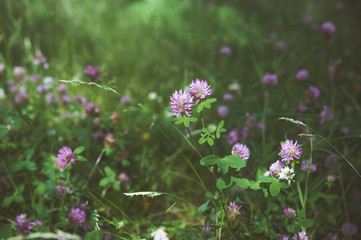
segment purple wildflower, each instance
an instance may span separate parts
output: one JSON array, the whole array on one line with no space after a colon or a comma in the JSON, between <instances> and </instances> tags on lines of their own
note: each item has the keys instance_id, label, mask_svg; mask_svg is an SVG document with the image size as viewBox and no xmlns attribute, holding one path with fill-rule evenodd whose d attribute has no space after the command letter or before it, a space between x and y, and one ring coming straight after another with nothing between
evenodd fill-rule
<instances>
[{"instance_id":1,"label":"purple wildflower","mask_svg":"<svg viewBox=\"0 0 361 240\"><path fill-rule=\"evenodd\" d=\"M92 66L88 65L84 71L85 74L89 76L89 78L93 81L100 81L99 77L100 73L99 69L95 66Z\"/></svg>"},{"instance_id":2,"label":"purple wildflower","mask_svg":"<svg viewBox=\"0 0 361 240\"><path fill-rule=\"evenodd\" d=\"M278 160L279 161L274 162L270 167L269 172L270 173L272 177L277 178L278 178L280 173L281 173L283 168L284 168L284 163Z\"/></svg>"},{"instance_id":3,"label":"purple wildflower","mask_svg":"<svg viewBox=\"0 0 361 240\"><path fill-rule=\"evenodd\" d=\"M332 64L332 65L328 67L328 76L330 79L334 78L338 78L340 77L342 72L344 69L344 63L340 59L336 61Z\"/></svg>"},{"instance_id":4,"label":"purple wildflower","mask_svg":"<svg viewBox=\"0 0 361 240\"><path fill-rule=\"evenodd\" d=\"M81 104L87 103L86 102L86 98L80 95L77 95L73 97L74 102Z\"/></svg>"},{"instance_id":5,"label":"purple wildflower","mask_svg":"<svg viewBox=\"0 0 361 240\"><path fill-rule=\"evenodd\" d=\"M64 106L68 105L69 104L71 99L70 98L68 95L65 94L61 96L61 101Z\"/></svg>"},{"instance_id":6,"label":"purple wildflower","mask_svg":"<svg viewBox=\"0 0 361 240\"><path fill-rule=\"evenodd\" d=\"M190 94L196 102L196 104L207 97L207 96L211 95L212 92L210 88L210 85L208 85L207 81L203 80L196 79L194 82L194 80L190 83L189 88L190 89L189 92Z\"/></svg>"},{"instance_id":7,"label":"purple wildflower","mask_svg":"<svg viewBox=\"0 0 361 240\"><path fill-rule=\"evenodd\" d=\"M336 28L333 23L329 22L324 22L326 23L322 24L322 29L324 41L328 43L328 42L332 41L331 40L334 36L336 29Z\"/></svg>"},{"instance_id":8,"label":"purple wildflower","mask_svg":"<svg viewBox=\"0 0 361 240\"><path fill-rule=\"evenodd\" d=\"M277 74L272 74L266 73L263 77L263 81L265 85L276 85L278 83L278 79L276 75Z\"/></svg>"},{"instance_id":9,"label":"purple wildflower","mask_svg":"<svg viewBox=\"0 0 361 240\"><path fill-rule=\"evenodd\" d=\"M300 112L304 112L308 109L305 103L301 102L299 102L298 109Z\"/></svg>"},{"instance_id":10,"label":"purple wildflower","mask_svg":"<svg viewBox=\"0 0 361 240\"><path fill-rule=\"evenodd\" d=\"M227 212L231 222L232 222L238 218L241 214L240 211L239 211L242 206L240 205L236 205L235 201L231 202L229 203L231 204L229 204Z\"/></svg>"},{"instance_id":11,"label":"purple wildflower","mask_svg":"<svg viewBox=\"0 0 361 240\"><path fill-rule=\"evenodd\" d=\"M307 24L311 24L312 22L312 18L309 14L305 14L303 17L303 23L307 25Z\"/></svg>"},{"instance_id":12,"label":"purple wildflower","mask_svg":"<svg viewBox=\"0 0 361 240\"><path fill-rule=\"evenodd\" d=\"M206 225L205 224L202 228L201 232L201 236L205 239L208 239L212 237L211 228L210 226Z\"/></svg>"},{"instance_id":13,"label":"purple wildflower","mask_svg":"<svg viewBox=\"0 0 361 240\"><path fill-rule=\"evenodd\" d=\"M100 111L96 104L87 102L86 101L83 105L83 107L85 110L86 116L91 117L95 115L100 112Z\"/></svg>"},{"instance_id":14,"label":"purple wildflower","mask_svg":"<svg viewBox=\"0 0 361 240\"><path fill-rule=\"evenodd\" d=\"M120 101L121 101L121 103L125 106L129 106L130 105L132 101L130 97L129 96L125 96L123 97L122 97Z\"/></svg>"},{"instance_id":15,"label":"purple wildflower","mask_svg":"<svg viewBox=\"0 0 361 240\"><path fill-rule=\"evenodd\" d=\"M250 127L247 125L245 125L240 132L240 135L243 141L245 141L247 139Z\"/></svg>"},{"instance_id":16,"label":"purple wildflower","mask_svg":"<svg viewBox=\"0 0 361 240\"><path fill-rule=\"evenodd\" d=\"M55 160L55 164L62 172L70 163L74 163L73 164L77 161L76 156L72 150L72 149L69 148L64 146L59 151L59 153L56 159Z\"/></svg>"},{"instance_id":17,"label":"purple wildflower","mask_svg":"<svg viewBox=\"0 0 361 240\"><path fill-rule=\"evenodd\" d=\"M293 141L288 139L283 143L281 144L281 148L280 155L282 159L283 162L286 162L286 160L289 165L290 161L294 160L294 158L299 159L302 153L302 149L298 143L297 144L297 140L293 145Z\"/></svg>"},{"instance_id":18,"label":"purple wildflower","mask_svg":"<svg viewBox=\"0 0 361 240\"><path fill-rule=\"evenodd\" d=\"M33 222L28 222L26 219L27 215L25 214L21 214L16 217L16 225L17 231L18 231L20 235L26 235L30 233L30 230L33 226L38 225L42 225L42 222L38 220L37 220Z\"/></svg>"},{"instance_id":19,"label":"purple wildflower","mask_svg":"<svg viewBox=\"0 0 361 240\"><path fill-rule=\"evenodd\" d=\"M129 177L126 173L123 172L119 174L118 178L120 182L120 184L126 186L130 186L131 182L131 181Z\"/></svg>"},{"instance_id":20,"label":"purple wildflower","mask_svg":"<svg viewBox=\"0 0 361 240\"><path fill-rule=\"evenodd\" d=\"M301 169L302 171L307 173L309 162L309 160L303 160L301 165ZM317 169L317 165L315 164L311 164L310 169L310 173L315 172Z\"/></svg>"},{"instance_id":21,"label":"purple wildflower","mask_svg":"<svg viewBox=\"0 0 361 240\"><path fill-rule=\"evenodd\" d=\"M309 74L307 70L303 69L299 71L298 71L296 75L296 79L301 82L303 82L309 79Z\"/></svg>"},{"instance_id":22,"label":"purple wildflower","mask_svg":"<svg viewBox=\"0 0 361 240\"><path fill-rule=\"evenodd\" d=\"M188 116L191 116L192 112L192 106L194 105L193 100L193 98L189 92L187 91L180 90L178 93L176 90L170 98L171 100L170 104L172 111L172 115L178 117L183 116L184 114Z\"/></svg>"},{"instance_id":23,"label":"purple wildflower","mask_svg":"<svg viewBox=\"0 0 361 240\"><path fill-rule=\"evenodd\" d=\"M222 105L218 107L218 112L219 116L223 119L228 115L228 107L224 105Z\"/></svg>"},{"instance_id":24,"label":"purple wildflower","mask_svg":"<svg viewBox=\"0 0 361 240\"><path fill-rule=\"evenodd\" d=\"M17 79L22 79L24 78L26 73L26 69L23 67L15 66L13 70L13 73L14 77L19 78Z\"/></svg>"},{"instance_id":25,"label":"purple wildflower","mask_svg":"<svg viewBox=\"0 0 361 240\"><path fill-rule=\"evenodd\" d=\"M343 224L341 228L342 233L346 236L349 235L356 235L358 231L358 229L353 223L349 223L347 222Z\"/></svg>"},{"instance_id":26,"label":"purple wildflower","mask_svg":"<svg viewBox=\"0 0 361 240\"><path fill-rule=\"evenodd\" d=\"M65 186L64 182L63 184L59 185L56 186L56 194L60 196L63 196L65 187ZM69 194L73 193L73 190L68 186L67 185L66 192L64 193Z\"/></svg>"},{"instance_id":27,"label":"purple wildflower","mask_svg":"<svg viewBox=\"0 0 361 240\"><path fill-rule=\"evenodd\" d=\"M46 100L48 105L52 105L58 102L58 99L53 92L51 92L46 95Z\"/></svg>"},{"instance_id":28,"label":"purple wildflower","mask_svg":"<svg viewBox=\"0 0 361 240\"><path fill-rule=\"evenodd\" d=\"M236 143L239 139L238 133L238 129L236 128L234 129L232 129L227 135L226 139L228 144L232 145Z\"/></svg>"},{"instance_id":29,"label":"purple wildflower","mask_svg":"<svg viewBox=\"0 0 361 240\"><path fill-rule=\"evenodd\" d=\"M41 84L37 86L36 91L41 94L45 94L46 90L45 85Z\"/></svg>"},{"instance_id":30,"label":"purple wildflower","mask_svg":"<svg viewBox=\"0 0 361 240\"><path fill-rule=\"evenodd\" d=\"M106 240L110 240L111 238L111 234L108 232L104 232L104 239Z\"/></svg>"},{"instance_id":31,"label":"purple wildflower","mask_svg":"<svg viewBox=\"0 0 361 240\"><path fill-rule=\"evenodd\" d=\"M327 106L324 106L322 112L320 114L321 119L320 124L322 124L326 121L328 121L334 118L334 112L333 114Z\"/></svg>"},{"instance_id":32,"label":"purple wildflower","mask_svg":"<svg viewBox=\"0 0 361 240\"><path fill-rule=\"evenodd\" d=\"M233 147L231 153L233 155L235 155L241 158L246 161L248 160L250 155L249 150L249 148L244 144L236 143Z\"/></svg>"},{"instance_id":33,"label":"purple wildflower","mask_svg":"<svg viewBox=\"0 0 361 240\"><path fill-rule=\"evenodd\" d=\"M69 223L76 224L82 223L86 221L86 215L85 211L80 208L72 208L68 219Z\"/></svg>"},{"instance_id":34,"label":"purple wildflower","mask_svg":"<svg viewBox=\"0 0 361 240\"><path fill-rule=\"evenodd\" d=\"M104 132L102 131L99 132L92 135L92 139L94 139L95 140L104 136Z\"/></svg>"},{"instance_id":35,"label":"purple wildflower","mask_svg":"<svg viewBox=\"0 0 361 240\"><path fill-rule=\"evenodd\" d=\"M67 86L64 84L60 84L59 86L58 84L57 91L60 95L65 95L67 90Z\"/></svg>"},{"instance_id":36,"label":"purple wildflower","mask_svg":"<svg viewBox=\"0 0 361 240\"><path fill-rule=\"evenodd\" d=\"M336 177L334 175L330 174L329 175L328 174L326 178L328 183L333 183L336 179Z\"/></svg>"},{"instance_id":37,"label":"purple wildflower","mask_svg":"<svg viewBox=\"0 0 361 240\"><path fill-rule=\"evenodd\" d=\"M305 231L300 231L302 232L299 232L295 234L294 234L292 239L295 240L309 240L309 239Z\"/></svg>"},{"instance_id":38,"label":"purple wildflower","mask_svg":"<svg viewBox=\"0 0 361 240\"><path fill-rule=\"evenodd\" d=\"M226 100L233 100L234 98L233 94L231 93L226 93L223 95L223 99Z\"/></svg>"},{"instance_id":39,"label":"purple wildflower","mask_svg":"<svg viewBox=\"0 0 361 240\"><path fill-rule=\"evenodd\" d=\"M15 97L14 102L15 100L16 105L17 104L27 103L29 98L28 94L27 93L19 92Z\"/></svg>"},{"instance_id":40,"label":"purple wildflower","mask_svg":"<svg viewBox=\"0 0 361 240\"><path fill-rule=\"evenodd\" d=\"M306 97L309 101L313 101L317 99L320 95L320 91L319 88L312 86L310 86L308 90L305 91Z\"/></svg>"},{"instance_id":41,"label":"purple wildflower","mask_svg":"<svg viewBox=\"0 0 361 240\"><path fill-rule=\"evenodd\" d=\"M222 55L230 55L231 53L232 52L230 47L228 46L222 46L224 47L220 48L219 53Z\"/></svg>"},{"instance_id":42,"label":"purple wildflower","mask_svg":"<svg viewBox=\"0 0 361 240\"><path fill-rule=\"evenodd\" d=\"M293 209L289 207L285 207L283 210L286 216L291 219L296 217L296 211Z\"/></svg>"},{"instance_id":43,"label":"purple wildflower","mask_svg":"<svg viewBox=\"0 0 361 240\"><path fill-rule=\"evenodd\" d=\"M48 65L47 60L46 58L41 51L37 51L35 55L35 57L33 61L33 64L36 65L42 64L44 69L48 69L49 67L49 63Z\"/></svg>"},{"instance_id":44,"label":"purple wildflower","mask_svg":"<svg viewBox=\"0 0 361 240\"><path fill-rule=\"evenodd\" d=\"M275 239L278 240L288 240L289 238L285 235L281 236L282 237Z\"/></svg>"}]
</instances>

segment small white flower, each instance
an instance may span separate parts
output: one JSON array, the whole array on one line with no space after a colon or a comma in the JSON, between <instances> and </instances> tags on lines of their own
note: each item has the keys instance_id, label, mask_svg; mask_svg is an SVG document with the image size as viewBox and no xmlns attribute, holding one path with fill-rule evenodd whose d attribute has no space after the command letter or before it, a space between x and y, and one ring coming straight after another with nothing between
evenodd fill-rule
<instances>
[{"instance_id":1,"label":"small white flower","mask_svg":"<svg viewBox=\"0 0 361 240\"><path fill-rule=\"evenodd\" d=\"M44 85L46 90L48 90L53 87L54 79L51 77L45 77L43 80Z\"/></svg>"},{"instance_id":2,"label":"small white flower","mask_svg":"<svg viewBox=\"0 0 361 240\"><path fill-rule=\"evenodd\" d=\"M150 92L148 95L148 99L151 100L156 100L158 96L156 92Z\"/></svg>"},{"instance_id":3,"label":"small white flower","mask_svg":"<svg viewBox=\"0 0 361 240\"><path fill-rule=\"evenodd\" d=\"M229 85L228 86L228 90L233 91L239 91L240 89L239 83L237 82L235 82Z\"/></svg>"},{"instance_id":4,"label":"small white flower","mask_svg":"<svg viewBox=\"0 0 361 240\"><path fill-rule=\"evenodd\" d=\"M159 228L153 232L151 233L151 237L153 237L153 240L169 240L167 236L167 234L164 230L164 227L161 227Z\"/></svg>"},{"instance_id":5,"label":"small white flower","mask_svg":"<svg viewBox=\"0 0 361 240\"><path fill-rule=\"evenodd\" d=\"M292 180L295 175L294 173L294 169L292 167L291 169L287 166L283 168L282 168L280 173L279 174L279 179L282 179L287 180L289 185L290 185L291 180Z\"/></svg>"}]
</instances>

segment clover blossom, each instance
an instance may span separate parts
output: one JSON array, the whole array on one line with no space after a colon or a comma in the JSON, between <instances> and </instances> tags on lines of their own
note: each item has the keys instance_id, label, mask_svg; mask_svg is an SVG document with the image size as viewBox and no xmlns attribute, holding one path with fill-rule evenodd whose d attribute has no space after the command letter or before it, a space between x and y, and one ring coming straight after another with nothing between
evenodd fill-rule
<instances>
[{"instance_id":1,"label":"clover blossom","mask_svg":"<svg viewBox=\"0 0 361 240\"><path fill-rule=\"evenodd\" d=\"M295 240L309 240L309 239L305 231L300 231L302 232L299 232L293 235L292 239Z\"/></svg>"},{"instance_id":2,"label":"clover blossom","mask_svg":"<svg viewBox=\"0 0 361 240\"><path fill-rule=\"evenodd\" d=\"M189 92L193 98L196 102L197 105L201 100L202 100L206 98L207 96L211 95L212 92L210 88L210 85L208 85L207 81L203 80L196 79L194 82L194 80L190 83L189 88L190 89Z\"/></svg>"},{"instance_id":3,"label":"clover blossom","mask_svg":"<svg viewBox=\"0 0 361 240\"><path fill-rule=\"evenodd\" d=\"M271 165L269 171L268 170L265 174L265 176L269 176L267 175L271 174L271 176L275 178L279 178L280 172L281 174L283 167L284 169L284 163L278 160L279 161L277 161L272 164Z\"/></svg>"},{"instance_id":4,"label":"clover blossom","mask_svg":"<svg viewBox=\"0 0 361 240\"><path fill-rule=\"evenodd\" d=\"M201 234L204 239L208 239L212 237L211 228L210 226L206 225L205 225L202 227Z\"/></svg>"},{"instance_id":5,"label":"clover blossom","mask_svg":"<svg viewBox=\"0 0 361 240\"><path fill-rule=\"evenodd\" d=\"M336 28L333 23L329 22L325 22L322 26L323 37L325 42L327 42L327 43L331 41L331 40L334 36L336 29Z\"/></svg>"},{"instance_id":6,"label":"clover blossom","mask_svg":"<svg viewBox=\"0 0 361 240\"><path fill-rule=\"evenodd\" d=\"M293 145L293 141L288 139L285 141L286 142L281 144L281 148L280 155L282 159L283 162L288 162L289 165L290 161L294 160L294 158L299 159L302 153L302 149L298 143L297 145L297 140Z\"/></svg>"},{"instance_id":7,"label":"clover blossom","mask_svg":"<svg viewBox=\"0 0 361 240\"><path fill-rule=\"evenodd\" d=\"M289 185L290 185L291 180L292 180L295 175L294 173L294 169L292 167L291 169L287 166L283 168L282 168L280 173L279 175L279 179L282 179L287 180Z\"/></svg>"},{"instance_id":8,"label":"clover blossom","mask_svg":"<svg viewBox=\"0 0 361 240\"><path fill-rule=\"evenodd\" d=\"M283 210L286 216L291 219L296 217L296 211L293 209L289 207L285 207Z\"/></svg>"},{"instance_id":9,"label":"clover blossom","mask_svg":"<svg viewBox=\"0 0 361 240\"><path fill-rule=\"evenodd\" d=\"M276 85L278 83L278 79L276 75L277 74L272 74L266 73L263 77L263 83L266 85Z\"/></svg>"},{"instance_id":10,"label":"clover blossom","mask_svg":"<svg viewBox=\"0 0 361 240\"><path fill-rule=\"evenodd\" d=\"M82 223L86 221L86 215L85 211L80 208L72 208L68 219L69 223L76 224Z\"/></svg>"},{"instance_id":11,"label":"clover blossom","mask_svg":"<svg viewBox=\"0 0 361 240\"><path fill-rule=\"evenodd\" d=\"M70 163L74 163L77 161L75 153L70 148L63 146L59 151L59 153L56 159L55 160L55 165L61 170L59 171L63 171L65 168L66 167L70 165Z\"/></svg>"},{"instance_id":12,"label":"clover blossom","mask_svg":"<svg viewBox=\"0 0 361 240\"><path fill-rule=\"evenodd\" d=\"M301 165L301 169L303 172L307 172L309 163L309 160L303 160ZM317 165L315 164L311 164L310 169L310 173L315 172L317 168Z\"/></svg>"},{"instance_id":13,"label":"clover blossom","mask_svg":"<svg viewBox=\"0 0 361 240\"><path fill-rule=\"evenodd\" d=\"M194 105L193 100L193 98L189 92L185 90L179 90L179 92L177 91L176 90L170 98L171 100L170 104L172 111L172 115L177 117L184 116L184 115L191 116L192 112L192 106Z\"/></svg>"},{"instance_id":14,"label":"clover blossom","mask_svg":"<svg viewBox=\"0 0 361 240\"><path fill-rule=\"evenodd\" d=\"M231 153L233 155L235 155L241 158L246 161L248 160L250 155L249 150L249 148L244 144L236 143L233 147Z\"/></svg>"},{"instance_id":15,"label":"clover blossom","mask_svg":"<svg viewBox=\"0 0 361 240\"><path fill-rule=\"evenodd\" d=\"M99 77L100 73L99 69L95 66L92 66L88 65L84 71L85 74L89 76L89 77L93 82L94 80L98 81L100 80Z\"/></svg>"},{"instance_id":16,"label":"clover blossom","mask_svg":"<svg viewBox=\"0 0 361 240\"><path fill-rule=\"evenodd\" d=\"M296 75L296 79L301 82L302 82L306 81L309 77L309 74L307 70L303 69L299 71L298 71Z\"/></svg>"},{"instance_id":17,"label":"clover blossom","mask_svg":"<svg viewBox=\"0 0 361 240\"><path fill-rule=\"evenodd\" d=\"M231 202L229 203L231 204L229 204L227 212L231 222L232 222L238 218L241 214L240 211L239 211L242 206L243 205L236 205L235 201Z\"/></svg>"},{"instance_id":18,"label":"clover blossom","mask_svg":"<svg viewBox=\"0 0 361 240\"><path fill-rule=\"evenodd\" d=\"M161 227L159 228L153 232L151 233L151 237L153 237L153 240L169 240L169 238L167 236L167 232L165 232L164 227Z\"/></svg>"}]
</instances>

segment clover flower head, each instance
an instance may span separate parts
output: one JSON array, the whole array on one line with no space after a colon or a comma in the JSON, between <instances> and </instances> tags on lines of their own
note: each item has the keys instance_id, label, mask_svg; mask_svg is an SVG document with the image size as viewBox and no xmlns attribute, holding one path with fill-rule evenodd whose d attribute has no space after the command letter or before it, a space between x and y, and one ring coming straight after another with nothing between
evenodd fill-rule
<instances>
[{"instance_id":1,"label":"clover flower head","mask_svg":"<svg viewBox=\"0 0 361 240\"><path fill-rule=\"evenodd\" d=\"M201 234L204 239L208 239L212 237L211 228L210 226L206 225L205 225L202 227Z\"/></svg>"},{"instance_id":2,"label":"clover flower head","mask_svg":"<svg viewBox=\"0 0 361 240\"><path fill-rule=\"evenodd\" d=\"M325 122L333 119L334 117L334 113L332 113L330 109L327 106L323 106L323 109L321 113L320 114L321 119L320 124L326 123Z\"/></svg>"},{"instance_id":3,"label":"clover flower head","mask_svg":"<svg viewBox=\"0 0 361 240\"><path fill-rule=\"evenodd\" d=\"M218 110L218 114L223 120L228 114L228 107L225 105L221 105L220 107L219 105L217 112Z\"/></svg>"},{"instance_id":4,"label":"clover flower head","mask_svg":"<svg viewBox=\"0 0 361 240\"><path fill-rule=\"evenodd\" d=\"M192 112L192 106L194 105L193 100L193 98L189 92L185 90L180 90L179 92L177 91L176 90L170 98L171 100L170 104L172 111L172 115L178 117L185 115L190 116L191 116Z\"/></svg>"},{"instance_id":5,"label":"clover flower head","mask_svg":"<svg viewBox=\"0 0 361 240\"><path fill-rule=\"evenodd\" d=\"M299 159L302 153L302 149L298 143L297 144L297 140L293 145L293 141L288 139L285 141L286 142L281 144L281 148L280 155L282 159L283 162L288 162L289 165L290 161L294 160L294 158Z\"/></svg>"},{"instance_id":6,"label":"clover flower head","mask_svg":"<svg viewBox=\"0 0 361 240\"><path fill-rule=\"evenodd\" d=\"M309 74L307 70L303 69L299 71L298 71L296 75L296 79L299 81L303 82L307 80L308 78L309 80Z\"/></svg>"},{"instance_id":7,"label":"clover flower head","mask_svg":"<svg viewBox=\"0 0 361 240\"><path fill-rule=\"evenodd\" d=\"M86 221L86 215L85 211L80 208L72 208L68 219L69 223L76 224L82 223Z\"/></svg>"},{"instance_id":8,"label":"clover flower head","mask_svg":"<svg viewBox=\"0 0 361 240\"><path fill-rule=\"evenodd\" d=\"M232 222L238 218L241 214L240 211L240 207L241 209L242 205L236 205L235 201L231 202L229 203L231 204L229 204L227 212L229 217Z\"/></svg>"},{"instance_id":9,"label":"clover flower head","mask_svg":"<svg viewBox=\"0 0 361 240\"><path fill-rule=\"evenodd\" d=\"M99 81L100 79L98 78L100 74L100 73L99 69L95 66L92 66L88 65L84 71L85 74L89 76L89 77L92 81L96 80Z\"/></svg>"},{"instance_id":10,"label":"clover flower head","mask_svg":"<svg viewBox=\"0 0 361 240\"><path fill-rule=\"evenodd\" d=\"M222 55L230 55L231 53L232 52L230 47L228 46L224 46L220 48L219 53Z\"/></svg>"},{"instance_id":11,"label":"clover flower head","mask_svg":"<svg viewBox=\"0 0 361 240\"><path fill-rule=\"evenodd\" d=\"M279 161L277 161L272 164L271 165L269 171L272 177L277 178L278 178L281 172L284 167L284 163L283 162L278 160Z\"/></svg>"},{"instance_id":12,"label":"clover flower head","mask_svg":"<svg viewBox=\"0 0 361 240\"><path fill-rule=\"evenodd\" d=\"M56 188L56 194L59 196L63 196L65 188L65 184L64 183L60 185L57 185ZM73 193L73 191L68 185L65 192L65 194L69 194Z\"/></svg>"},{"instance_id":13,"label":"clover flower head","mask_svg":"<svg viewBox=\"0 0 361 240\"><path fill-rule=\"evenodd\" d=\"M277 74L272 74L266 73L263 77L263 83L266 85L276 85L278 83L278 79L276 75Z\"/></svg>"},{"instance_id":14,"label":"clover flower head","mask_svg":"<svg viewBox=\"0 0 361 240\"><path fill-rule=\"evenodd\" d=\"M69 148L64 146L60 149L57 157L55 160L55 165L61 170L59 171L63 171L65 168L66 167L72 163L74 164L77 161L75 153Z\"/></svg>"},{"instance_id":15,"label":"clover flower head","mask_svg":"<svg viewBox=\"0 0 361 240\"><path fill-rule=\"evenodd\" d=\"M190 83L189 88L190 89L189 92L193 98L196 102L197 105L201 100L206 98L207 96L211 95L212 92L210 88L210 85L208 85L207 81L203 80L196 79L194 82L194 80Z\"/></svg>"},{"instance_id":16,"label":"clover flower head","mask_svg":"<svg viewBox=\"0 0 361 240\"><path fill-rule=\"evenodd\" d=\"M236 143L239 139L238 133L238 129L236 128L234 129L233 129L227 134L226 139L228 144L232 145Z\"/></svg>"},{"instance_id":17,"label":"clover flower head","mask_svg":"<svg viewBox=\"0 0 361 240\"><path fill-rule=\"evenodd\" d=\"M250 154L249 149L245 144L237 143L233 146L231 153L233 155L235 155L241 158L246 161L249 159Z\"/></svg>"},{"instance_id":18,"label":"clover flower head","mask_svg":"<svg viewBox=\"0 0 361 240\"><path fill-rule=\"evenodd\" d=\"M302 232L299 232L295 234L294 234L292 239L295 240L309 240L309 239L305 231L300 231Z\"/></svg>"},{"instance_id":19,"label":"clover flower head","mask_svg":"<svg viewBox=\"0 0 361 240\"><path fill-rule=\"evenodd\" d=\"M283 209L285 214L288 218L292 218L291 219L296 217L296 211L293 209L289 207L286 207Z\"/></svg>"},{"instance_id":20,"label":"clover flower head","mask_svg":"<svg viewBox=\"0 0 361 240\"><path fill-rule=\"evenodd\" d=\"M153 237L153 240L169 240L168 236L167 238L167 233L164 229L164 227L161 227L159 228L153 232L151 233L151 237Z\"/></svg>"},{"instance_id":21,"label":"clover flower head","mask_svg":"<svg viewBox=\"0 0 361 240\"><path fill-rule=\"evenodd\" d=\"M358 231L358 228L352 223L347 222L342 225L341 230L343 234L343 235L347 236L348 235L356 235Z\"/></svg>"},{"instance_id":22,"label":"clover flower head","mask_svg":"<svg viewBox=\"0 0 361 240\"><path fill-rule=\"evenodd\" d=\"M294 173L294 169L292 167L291 169L287 166L285 166L285 167L281 169L281 171L279 175L279 179L287 180L289 185L290 185L291 180L292 180L295 175Z\"/></svg>"},{"instance_id":23,"label":"clover flower head","mask_svg":"<svg viewBox=\"0 0 361 240\"><path fill-rule=\"evenodd\" d=\"M328 43L328 42L332 41L331 40L334 36L336 29L336 28L333 23L329 22L324 22L326 23L322 24L322 30L324 41Z\"/></svg>"},{"instance_id":24,"label":"clover flower head","mask_svg":"<svg viewBox=\"0 0 361 240\"><path fill-rule=\"evenodd\" d=\"M305 91L306 98L310 101L314 101L315 100L320 96L320 92L319 88L312 86L310 86L308 90Z\"/></svg>"},{"instance_id":25,"label":"clover flower head","mask_svg":"<svg viewBox=\"0 0 361 240\"><path fill-rule=\"evenodd\" d=\"M301 169L302 171L307 173L309 162L309 160L303 160L301 165ZM315 172L317 169L317 165L315 164L311 164L310 169L310 173Z\"/></svg>"}]
</instances>

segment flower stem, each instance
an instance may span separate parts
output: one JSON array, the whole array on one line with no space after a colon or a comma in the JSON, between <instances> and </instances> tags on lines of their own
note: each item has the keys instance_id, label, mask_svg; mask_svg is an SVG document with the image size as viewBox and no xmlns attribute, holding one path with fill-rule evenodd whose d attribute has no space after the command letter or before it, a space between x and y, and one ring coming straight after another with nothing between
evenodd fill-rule
<instances>
[{"instance_id":1,"label":"flower stem","mask_svg":"<svg viewBox=\"0 0 361 240\"><path fill-rule=\"evenodd\" d=\"M59 215L61 216L63 208L64 201L67 189L68 183L70 176L70 171L68 171L68 172L65 185L64 188L62 199L60 207Z\"/></svg>"}]
</instances>

